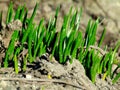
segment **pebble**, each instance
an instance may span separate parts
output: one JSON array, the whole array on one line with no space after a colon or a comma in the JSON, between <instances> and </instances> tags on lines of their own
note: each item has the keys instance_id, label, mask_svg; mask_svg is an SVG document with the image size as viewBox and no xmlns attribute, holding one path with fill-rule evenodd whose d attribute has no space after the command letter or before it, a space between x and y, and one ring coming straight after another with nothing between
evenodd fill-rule
<instances>
[{"instance_id":1,"label":"pebble","mask_svg":"<svg viewBox=\"0 0 120 90\"><path fill-rule=\"evenodd\" d=\"M31 79L33 77L29 74L27 74L26 77L27 79Z\"/></svg>"}]
</instances>

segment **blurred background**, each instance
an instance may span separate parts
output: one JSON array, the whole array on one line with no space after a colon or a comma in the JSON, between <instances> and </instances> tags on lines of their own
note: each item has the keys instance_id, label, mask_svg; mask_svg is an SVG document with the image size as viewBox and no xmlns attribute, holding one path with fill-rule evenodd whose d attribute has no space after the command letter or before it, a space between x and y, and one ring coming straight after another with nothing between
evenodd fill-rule
<instances>
[{"instance_id":1,"label":"blurred background","mask_svg":"<svg viewBox=\"0 0 120 90\"><path fill-rule=\"evenodd\" d=\"M70 7L73 6L74 9L78 9L78 11L81 7L83 11L82 13L80 29L83 32L85 32L85 29L87 25L88 20L91 18L94 20L95 20L99 17L101 21L100 21L101 23L99 25L97 34L97 38L99 38L105 26L107 30L104 42L104 44L107 44L109 46L114 46L117 40L119 40L120 34L120 0L0 0L0 11L3 11L3 21L5 22L6 17L7 13L7 10L10 3L10 1L12 1L14 6L14 10L16 10L19 5L25 5L27 9L28 7L29 16L31 16L31 14L36 3L40 4L39 5L35 19L35 23L36 23L40 22L38 21L43 17L47 23L49 19L54 16L56 8L60 5L61 8L59 14L57 26L59 31L63 20L64 15L69 12Z\"/></svg>"}]
</instances>

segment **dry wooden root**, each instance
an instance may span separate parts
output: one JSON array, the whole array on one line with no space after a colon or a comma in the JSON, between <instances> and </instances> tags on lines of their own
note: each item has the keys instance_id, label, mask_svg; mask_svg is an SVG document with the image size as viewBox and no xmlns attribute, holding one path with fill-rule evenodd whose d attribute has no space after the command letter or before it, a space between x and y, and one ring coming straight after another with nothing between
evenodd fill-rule
<instances>
[{"instance_id":1,"label":"dry wooden root","mask_svg":"<svg viewBox=\"0 0 120 90\"><path fill-rule=\"evenodd\" d=\"M85 90L85 87L81 85L80 86L70 83L60 80L54 79L34 79L20 78L1 78L0 76L0 81L3 81L1 80L6 81L18 81L28 83L32 82L30 83L34 82L47 82L56 83L68 85L72 86L76 88L78 88L84 90ZM69 82L70 82L70 81L69 80ZM44 83L42 83L42 84L43 84Z\"/></svg>"}]
</instances>

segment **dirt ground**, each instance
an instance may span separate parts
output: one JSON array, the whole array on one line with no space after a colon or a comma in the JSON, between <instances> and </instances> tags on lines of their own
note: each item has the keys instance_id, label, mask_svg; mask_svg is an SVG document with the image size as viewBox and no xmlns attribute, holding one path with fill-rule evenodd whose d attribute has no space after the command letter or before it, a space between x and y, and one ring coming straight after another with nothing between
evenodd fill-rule
<instances>
[{"instance_id":1,"label":"dirt ground","mask_svg":"<svg viewBox=\"0 0 120 90\"><path fill-rule=\"evenodd\" d=\"M96 82L94 85L85 75L85 71L82 65L76 60L75 59L72 65L68 63L65 65L61 65L57 62L55 60L52 62L48 60L49 55L45 55L44 58L37 58L37 62L32 64L28 64L28 68L26 72L18 74L18 75L15 74L13 68L9 68L7 69L1 68L0 71L0 79L2 76L3 80L0 80L0 90L120 90L120 79L116 84L112 84L110 79L108 78L104 81L97 77ZM25 4L28 9L29 14L27 15L31 17L31 14L36 3L36 2L39 3L39 7L34 21L35 21L36 25L43 16L45 20L47 23L51 16L54 16L56 8L60 5L61 7L59 14L59 15L57 26L59 31L62 24L63 18L66 13L68 13L71 6L75 9L77 8L78 10L82 7L83 11L81 19L81 23L80 28L84 34L85 30L88 21L91 17L94 21L95 20L99 17L101 21L98 28L97 35L97 39L99 38L105 26L106 28L106 33L103 45L107 45L110 47L114 47L117 41L119 40L120 36L120 7L120 0L12 0L10 1L13 1L14 9L15 11L19 5L23 5ZM3 26L5 27L4 23L6 19L7 11L10 0L5 0L0 0L0 11L3 11ZM8 46L8 42L12 33L13 32L3 32L8 34L6 38L3 39L0 35L0 40L4 40L4 45L0 44L1 49L3 47L0 51L0 57L4 56L2 53L4 50L4 46L6 47ZM2 62L2 59L0 58L0 62ZM20 26L20 25L21 24L17 25ZM120 53L119 50L118 53Z\"/></svg>"}]
</instances>

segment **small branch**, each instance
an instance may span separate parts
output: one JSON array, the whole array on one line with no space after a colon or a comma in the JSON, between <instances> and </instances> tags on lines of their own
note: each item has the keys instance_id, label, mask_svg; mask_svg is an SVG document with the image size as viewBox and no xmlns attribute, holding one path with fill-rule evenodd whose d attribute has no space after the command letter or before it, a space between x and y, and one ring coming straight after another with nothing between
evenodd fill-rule
<instances>
[{"instance_id":1,"label":"small branch","mask_svg":"<svg viewBox=\"0 0 120 90\"><path fill-rule=\"evenodd\" d=\"M100 48L96 46L91 46L93 45L89 46L89 49L94 49L100 52L100 54L104 55L108 52L106 51L105 51ZM84 49L88 48L86 47L85 45ZM81 47L80 46L80 48L81 48Z\"/></svg>"},{"instance_id":2,"label":"small branch","mask_svg":"<svg viewBox=\"0 0 120 90\"><path fill-rule=\"evenodd\" d=\"M90 48L98 50L102 55L105 55L107 52L96 46L90 46Z\"/></svg>"},{"instance_id":3,"label":"small branch","mask_svg":"<svg viewBox=\"0 0 120 90\"><path fill-rule=\"evenodd\" d=\"M69 85L74 87L77 88L84 90L85 88L82 86L75 85L71 83L66 82L61 80L53 79L34 79L20 78L1 78L0 76L0 80L7 81L24 81L22 82L28 81L25 83L29 82L27 83L34 82L47 82L56 83Z\"/></svg>"}]
</instances>

